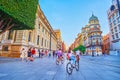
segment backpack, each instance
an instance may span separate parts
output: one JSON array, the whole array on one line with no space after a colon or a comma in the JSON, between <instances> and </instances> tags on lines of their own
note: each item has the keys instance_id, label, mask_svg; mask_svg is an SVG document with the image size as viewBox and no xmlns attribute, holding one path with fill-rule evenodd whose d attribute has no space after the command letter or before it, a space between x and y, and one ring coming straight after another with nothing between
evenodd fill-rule
<instances>
[{"instance_id":1,"label":"backpack","mask_svg":"<svg viewBox=\"0 0 120 80\"><path fill-rule=\"evenodd\" d=\"M68 53L67 54L67 59L70 60L70 57Z\"/></svg>"}]
</instances>

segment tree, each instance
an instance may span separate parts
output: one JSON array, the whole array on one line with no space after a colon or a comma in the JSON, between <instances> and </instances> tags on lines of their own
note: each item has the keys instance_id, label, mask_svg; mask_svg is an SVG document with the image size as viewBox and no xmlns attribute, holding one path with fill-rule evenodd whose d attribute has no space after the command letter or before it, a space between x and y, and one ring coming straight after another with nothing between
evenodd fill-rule
<instances>
[{"instance_id":1,"label":"tree","mask_svg":"<svg viewBox=\"0 0 120 80\"><path fill-rule=\"evenodd\" d=\"M1 34L7 30L11 29L16 30L32 29L34 29L36 15L38 4L38 0L0 0L0 34Z\"/></svg>"},{"instance_id":2,"label":"tree","mask_svg":"<svg viewBox=\"0 0 120 80\"><path fill-rule=\"evenodd\" d=\"M75 51L79 50L84 54L86 50L85 46L81 45L79 45L79 46L73 49L73 51Z\"/></svg>"}]
</instances>

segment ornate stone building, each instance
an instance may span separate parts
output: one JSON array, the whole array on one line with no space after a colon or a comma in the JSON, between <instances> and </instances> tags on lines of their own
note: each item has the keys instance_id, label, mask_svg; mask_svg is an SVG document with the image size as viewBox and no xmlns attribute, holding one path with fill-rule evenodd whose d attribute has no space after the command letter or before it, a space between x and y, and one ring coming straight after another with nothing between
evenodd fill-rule
<instances>
[{"instance_id":1,"label":"ornate stone building","mask_svg":"<svg viewBox=\"0 0 120 80\"><path fill-rule=\"evenodd\" d=\"M59 29L55 30L54 30L57 36L57 49L62 49L62 40L61 33Z\"/></svg>"},{"instance_id":2,"label":"ornate stone building","mask_svg":"<svg viewBox=\"0 0 120 80\"><path fill-rule=\"evenodd\" d=\"M111 42L110 49L110 54L116 55L120 55L120 0L112 0L112 4L108 10L107 14L108 14L109 27L110 33L110 38Z\"/></svg>"},{"instance_id":3,"label":"ornate stone building","mask_svg":"<svg viewBox=\"0 0 120 80\"><path fill-rule=\"evenodd\" d=\"M63 40L62 45L62 52L66 52L66 46Z\"/></svg>"},{"instance_id":4,"label":"ornate stone building","mask_svg":"<svg viewBox=\"0 0 120 80\"><path fill-rule=\"evenodd\" d=\"M81 32L80 34L79 32L76 39L75 37L75 41L69 46L69 50L70 48L72 50L80 45L83 45L83 40Z\"/></svg>"},{"instance_id":5,"label":"ornate stone building","mask_svg":"<svg viewBox=\"0 0 120 80\"><path fill-rule=\"evenodd\" d=\"M57 36L53 29L49 23L47 19L44 14L40 8L39 4L38 6L37 13L36 12L35 28L34 30L11 30L6 32L1 35L0 36L0 56L13 57L20 57L20 52L21 48L25 48L27 52L28 48L33 47L35 47L37 52L38 49L48 50L46 51L51 50L56 50L57 48Z\"/></svg>"},{"instance_id":6,"label":"ornate stone building","mask_svg":"<svg viewBox=\"0 0 120 80\"><path fill-rule=\"evenodd\" d=\"M73 43L69 46L68 50L73 50L75 48L75 44Z\"/></svg>"},{"instance_id":7,"label":"ornate stone building","mask_svg":"<svg viewBox=\"0 0 120 80\"><path fill-rule=\"evenodd\" d=\"M79 46L79 45L83 45L83 43L82 34L80 33L78 33L77 37L74 42L74 46L75 48Z\"/></svg>"},{"instance_id":8,"label":"ornate stone building","mask_svg":"<svg viewBox=\"0 0 120 80\"><path fill-rule=\"evenodd\" d=\"M92 16L90 17L88 25L87 25L83 28L82 29L83 42L85 47L86 47L86 54L95 55L101 55L102 53L102 35L101 37L102 31L100 30L100 26L98 18L92 14Z\"/></svg>"}]
</instances>

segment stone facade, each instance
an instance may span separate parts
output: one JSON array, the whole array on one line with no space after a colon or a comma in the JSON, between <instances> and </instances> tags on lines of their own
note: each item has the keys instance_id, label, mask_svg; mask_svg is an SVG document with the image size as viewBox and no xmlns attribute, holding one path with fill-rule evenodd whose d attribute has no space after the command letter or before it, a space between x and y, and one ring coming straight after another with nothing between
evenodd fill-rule
<instances>
[{"instance_id":1,"label":"stone facade","mask_svg":"<svg viewBox=\"0 0 120 80\"><path fill-rule=\"evenodd\" d=\"M80 45L83 45L83 41L82 34L80 33L78 33L77 38L76 37L74 43L71 44L69 48L70 49L72 50Z\"/></svg>"},{"instance_id":2,"label":"stone facade","mask_svg":"<svg viewBox=\"0 0 120 80\"><path fill-rule=\"evenodd\" d=\"M0 56L13 57L18 57L19 59L20 55L20 51L22 47L23 49L23 46L26 50L27 52L28 48L33 47L37 48L36 49L37 54L35 55L38 55L38 49L44 50L45 51L52 50L56 50L57 48L57 36L53 29L52 28L44 14L40 8L39 4L38 6L38 9L36 15L35 25L35 29L31 30L13 30L15 31L11 30L6 32L1 35L0 36Z\"/></svg>"},{"instance_id":3,"label":"stone facade","mask_svg":"<svg viewBox=\"0 0 120 80\"><path fill-rule=\"evenodd\" d=\"M112 53L119 54L120 56L120 5L117 4L120 4L120 1L118 0L113 0L112 3L112 4L107 13L108 15L109 26L110 34L110 39L112 43L110 46L110 49Z\"/></svg>"},{"instance_id":4,"label":"stone facade","mask_svg":"<svg viewBox=\"0 0 120 80\"><path fill-rule=\"evenodd\" d=\"M62 49L62 40L61 33L59 29L55 30L54 30L57 36L57 49Z\"/></svg>"},{"instance_id":5,"label":"stone facade","mask_svg":"<svg viewBox=\"0 0 120 80\"><path fill-rule=\"evenodd\" d=\"M102 37L103 44L102 48L102 52L106 54L109 54L110 48L110 43L111 45L110 40L110 34L109 33L105 35Z\"/></svg>"},{"instance_id":6,"label":"stone facade","mask_svg":"<svg viewBox=\"0 0 120 80\"><path fill-rule=\"evenodd\" d=\"M93 55L101 55L102 53L102 34L101 36L102 32L100 29L100 26L98 18L92 14L92 16L90 17L88 25L86 25L83 29L82 27L82 31L83 43L86 48L86 54Z\"/></svg>"}]
</instances>

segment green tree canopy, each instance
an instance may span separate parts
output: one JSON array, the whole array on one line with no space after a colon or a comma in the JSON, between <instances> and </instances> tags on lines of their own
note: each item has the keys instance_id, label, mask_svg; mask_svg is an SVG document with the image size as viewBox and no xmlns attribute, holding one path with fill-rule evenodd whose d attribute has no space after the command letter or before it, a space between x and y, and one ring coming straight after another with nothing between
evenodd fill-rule
<instances>
[{"instance_id":1,"label":"green tree canopy","mask_svg":"<svg viewBox=\"0 0 120 80\"><path fill-rule=\"evenodd\" d=\"M79 45L79 46L73 49L73 51L75 51L80 50L83 54L86 50L85 46L81 45Z\"/></svg>"},{"instance_id":2,"label":"green tree canopy","mask_svg":"<svg viewBox=\"0 0 120 80\"><path fill-rule=\"evenodd\" d=\"M36 15L38 3L38 0L0 0L0 26L0 30L5 29L5 27L8 25L5 23L9 23L9 25L14 24L14 27L9 27L16 30L32 29L34 29ZM3 25L4 23L4 27L2 26L1 25Z\"/></svg>"}]
</instances>

